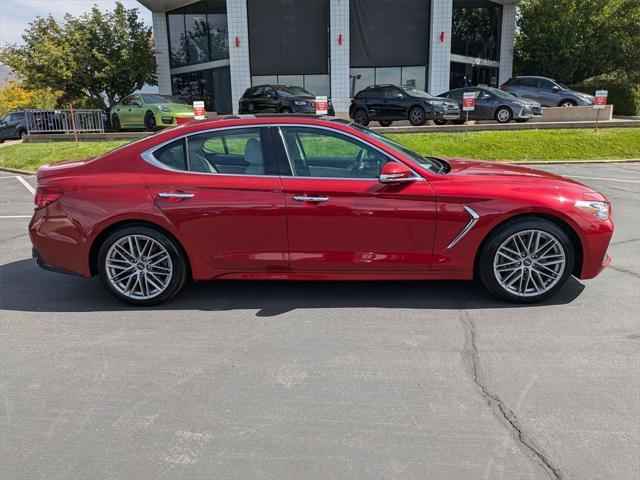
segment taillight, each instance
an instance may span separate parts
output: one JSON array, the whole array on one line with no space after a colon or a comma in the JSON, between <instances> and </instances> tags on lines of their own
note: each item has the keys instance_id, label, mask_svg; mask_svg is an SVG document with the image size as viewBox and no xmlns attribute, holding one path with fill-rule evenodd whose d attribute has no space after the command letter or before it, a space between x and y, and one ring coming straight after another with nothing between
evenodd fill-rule
<instances>
[{"instance_id":1,"label":"taillight","mask_svg":"<svg viewBox=\"0 0 640 480\"><path fill-rule=\"evenodd\" d=\"M34 201L35 205L35 209L40 209L45 207L56 201L62 197L64 193L62 189L58 187L50 186L38 186L36 190Z\"/></svg>"},{"instance_id":2,"label":"taillight","mask_svg":"<svg viewBox=\"0 0 640 480\"><path fill-rule=\"evenodd\" d=\"M502 90L504 90L506 88L507 84L508 83L504 83L502 84L498 87Z\"/></svg>"}]
</instances>

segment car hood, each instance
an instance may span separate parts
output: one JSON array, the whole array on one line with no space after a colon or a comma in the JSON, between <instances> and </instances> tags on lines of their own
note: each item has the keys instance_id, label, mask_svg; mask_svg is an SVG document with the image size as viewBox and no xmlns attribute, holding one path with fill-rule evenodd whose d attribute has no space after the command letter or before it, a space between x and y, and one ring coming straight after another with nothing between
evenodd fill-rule
<instances>
[{"instance_id":1,"label":"car hood","mask_svg":"<svg viewBox=\"0 0 640 480\"><path fill-rule=\"evenodd\" d=\"M583 191L591 191L591 189L578 182L571 179L540 170L522 166L509 164L483 161L455 159L446 159L452 168L448 175L468 177L477 177L495 182L524 183L545 183Z\"/></svg>"}]
</instances>

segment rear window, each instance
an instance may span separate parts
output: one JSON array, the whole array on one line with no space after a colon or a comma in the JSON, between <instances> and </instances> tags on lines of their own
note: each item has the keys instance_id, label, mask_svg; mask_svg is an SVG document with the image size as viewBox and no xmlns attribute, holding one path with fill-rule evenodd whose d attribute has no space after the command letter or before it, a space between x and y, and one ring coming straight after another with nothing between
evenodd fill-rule
<instances>
[{"instance_id":1,"label":"rear window","mask_svg":"<svg viewBox=\"0 0 640 480\"><path fill-rule=\"evenodd\" d=\"M519 78L517 84L522 86L529 87L536 87L536 83L537 83L535 78Z\"/></svg>"}]
</instances>

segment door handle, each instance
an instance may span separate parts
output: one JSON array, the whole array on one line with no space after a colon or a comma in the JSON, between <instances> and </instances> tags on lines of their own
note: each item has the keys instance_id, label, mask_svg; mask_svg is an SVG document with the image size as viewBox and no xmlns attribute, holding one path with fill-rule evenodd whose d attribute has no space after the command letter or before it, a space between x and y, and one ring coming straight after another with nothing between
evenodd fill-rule
<instances>
[{"instance_id":1,"label":"door handle","mask_svg":"<svg viewBox=\"0 0 640 480\"><path fill-rule=\"evenodd\" d=\"M304 196L293 196L293 200L301 202L310 202L315 203L328 201L330 197L324 196L306 196L302 195Z\"/></svg>"},{"instance_id":2,"label":"door handle","mask_svg":"<svg viewBox=\"0 0 640 480\"><path fill-rule=\"evenodd\" d=\"M161 192L163 193L158 193L159 198L174 199L188 199L194 197L193 193L168 192L167 192Z\"/></svg>"}]
</instances>

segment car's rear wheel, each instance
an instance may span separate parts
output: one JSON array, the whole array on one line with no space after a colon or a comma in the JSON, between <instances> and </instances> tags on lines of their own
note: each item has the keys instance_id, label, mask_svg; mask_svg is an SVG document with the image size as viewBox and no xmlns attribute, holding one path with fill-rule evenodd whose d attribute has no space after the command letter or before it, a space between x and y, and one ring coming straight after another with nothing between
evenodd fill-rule
<instances>
[{"instance_id":1,"label":"car's rear wheel","mask_svg":"<svg viewBox=\"0 0 640 480\"><path fill-rule=\"evenodd\" d=\"M577 104L575 101L571 100L564 100L560 102L559 106L565 108L569 108L577 106Z\"/></svg>"},{"instance_id":2,"label":"car's rear wheel","mask_svg":"<svg viewBox=\"0 0 640 480\"><path fill-rule=\"evenodd\" d=\"M121 130L121 125L120 120L117 114L113 114L111 119L111 123L112 129L116 132L120 132Z\"/></svg>"},{"instance_id":3,"label":"car's rear wheel","mask_svg":"<svg viewBox=\"0 0 640 480\"><path fill-rule=\"evenodd\" d=\"M27 130L22 129L18 131L18 135L19 139L24 140L26 137L28 133Z\"/></svg>"},{"instance_id":4,"label":"car's rear wheel","mask_svg":"<svg viewBox=\"0 0 640 480\"><path fill-rule=\"evenodd\" d=\"M187 270L185 258L178 245L166 235L157 230L144 226L130 226L118 230L109 235L100 247L98 255L98 270L101 280L108 291L121 301L136 306L150 306L166 301L178 292L186 282Z\"/></svg>"},{"instance_id":5,"label":"car's rear wheel","mask_svg":"<svg viewBox=\"0 0 640 480\"><path fill-rule=\"evenodd\" d=\"M363 126L367 126L369 123L369 117L365 109L359 108L361 109L356 110L353 117L355 122Z\"/></svg>"},{"instance_id":6,"label":"car's rear wheel","mask_svg":"<svg viewBox=\"0 0 640 480\"><path fill-rule=\"evenodd\" d=\"M484 244L479 253L478 270L479 277L485 286L498 297L515 303L535 303L549 298L562 288L573 271L575 256L573 244L565 232L553 222L539 218L531 218L507 223L494 231Z\"/></svg>"},{"instance_id":7,"label":"car's rear wheel","mask_svg":"<svg viewBox=\"0 0 640 480\"><path fill-rule=\"evenodd\" d=\"M287 114L292 113L292 110L288 107L282 107L280 110L281 113Z\"/></svg>"},{"instance_id":8,"label":"car's rear wheel","mask_svg":"<svg viewBox=\"0 0 640 480\"><path fill-rule=\"evenodd\" d=\"M390 120L380 120L379 122L380 126L384 127L388 127L392 125L393 122Z\"/></svg>"},{"instance_id":9,"label":"car's rear wheel","mask_svg":"<svg viewBox=\"0 0 640 480\"><path fill-rule=\"evenodd\" d=\"M412 108L409 112L409 119L410 123L414 126L420 126L426 124L426 114L423 108L417 106Z\"/></svg>"},{"instance_id":10,"label":"car's rear wheel","mask_svg":"<svg viewBox=\"0 0 640 480\"><path fill-rule=\"evenodd\" d=\"M511 110L507 107L501 107L496 111L495 115L495 119L496 119L498 123L509 123L512 119L513 115Z\"/></svg>"},{"instance_id":11,"label":"car's rear wheel","mask_svg":"<svg viewBox=\"0 0 640 480\"><path fill-rule=\"evenodd\" d=\"M153 131L157 130L157 126L155 116L152 111L147 111L145 115L144 121L145 129L149 131Z\"/></svg>"}]
</instances>

